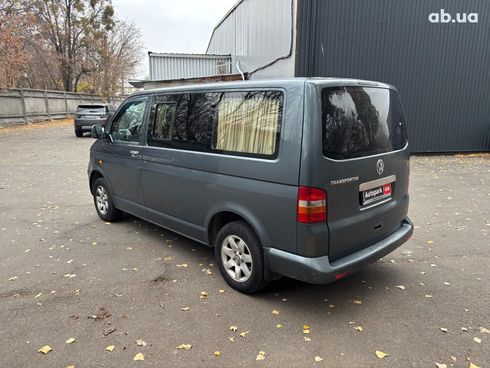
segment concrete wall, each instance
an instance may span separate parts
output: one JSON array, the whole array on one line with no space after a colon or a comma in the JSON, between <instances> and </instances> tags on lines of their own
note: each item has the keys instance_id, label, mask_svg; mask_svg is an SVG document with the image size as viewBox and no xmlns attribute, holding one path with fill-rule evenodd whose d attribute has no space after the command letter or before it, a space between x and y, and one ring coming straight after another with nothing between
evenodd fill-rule
<instances>
[{"instance_id":1,"label":"concrete wall","mask_svg":"<svg viewBox=\"0 0 490 368\"><path fill-rule=\"evenodd\" d=\"M92 95L54 91L50 91L26 89L0 89L0 126L8 124L29 122L55 118L61 118L71 116L75 111L79 104L103 102L102 97ZM125 96L117 96L110 99L116 108L123 100Z\"/></svg>"}]
</instances>

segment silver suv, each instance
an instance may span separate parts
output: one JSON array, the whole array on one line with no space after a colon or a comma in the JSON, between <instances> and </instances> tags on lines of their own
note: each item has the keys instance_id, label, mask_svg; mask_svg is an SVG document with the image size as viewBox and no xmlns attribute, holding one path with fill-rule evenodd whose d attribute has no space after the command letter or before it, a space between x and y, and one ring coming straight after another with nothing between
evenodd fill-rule
<instances>
[{"instance_id":1,"label":"silver suv","mask_svg":"<svg viewBox=\"0 0 490 368\"><path fill-rule=\"evenodd\" d=\"M86 131L90 131L94 125L99 124L102 126L106 126L108 122L113 115L115 111L114 107L110 104L85 104L83 105L79 105L75 113L74 122L74 129L76 137L82 137L85 130Z\"/></svg>"}]
</instances>

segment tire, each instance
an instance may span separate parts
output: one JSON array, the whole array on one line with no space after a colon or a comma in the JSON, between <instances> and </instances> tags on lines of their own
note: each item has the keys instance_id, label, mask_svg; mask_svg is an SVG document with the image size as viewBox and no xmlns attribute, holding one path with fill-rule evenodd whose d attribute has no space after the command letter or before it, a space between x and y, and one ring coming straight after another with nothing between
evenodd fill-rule
<instances>
[{"instance_id":1,"label":"tire","mask_svg":"<svg viewBox=\"0 0 490 368\"><path fill-rule=\"evenodd\" d=\"M220 272L227 283L233 288L243 293L250 294L257 292L267 284L264 277L264 259L262 247L257 236L247 223L241 221L235 221L227 224L221 228L217 235L215 249L216 259Z\"/></svg>"},{"instance_id":2,"label":"tire","mask_svg":"<svg viewBox=\"0 0 490 368\"><path fill-rule=\"evenodd\" d=\"M80 129L75 129L75 133L76 137L82 137L83 135L83 131Z\"/></svg>"},{"instance_id":3,"label":"tire","mask_svg":"<svg viewBox=\"0 0 490 368\"><path fill-rule=\"evenodd\" d=\"M93 184L93 195L94 203L97 213L101 219L107 222L111 222L116 221L120 219L122 215L122 211L116 208L113 201L112 196L104 179L99 177Z\"/></svg>"}]
</instances>

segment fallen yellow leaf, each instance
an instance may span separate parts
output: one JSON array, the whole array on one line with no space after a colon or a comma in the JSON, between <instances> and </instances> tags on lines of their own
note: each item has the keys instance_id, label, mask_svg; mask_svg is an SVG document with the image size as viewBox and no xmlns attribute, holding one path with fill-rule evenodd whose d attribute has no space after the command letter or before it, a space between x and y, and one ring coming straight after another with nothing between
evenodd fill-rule
<instances>
[{"instance_id":1,"label":"fallen yellow leaf","mask_svg":"<svg viewBox=\"0 0 490 368\"><path fill-rule=\"evenodd\" d=\"M469 368L481 368L479 366L475 365L475 364L470 362L470 364Z\"/></svg>"},{"instance_id":2,"label":"fallen yellow leaf","mask_svg":"<svg viewBox=\"0 0 490 368\"><path fill-rule=\"evenodd\" d=\"M133 360L136 361L144 361L144 354L142 353L138 353L134 356Z\"/></svg>"},{"instance_id":3,"label":"fallen yellow leaf","mask_svg":"<svg viewBox=\"0 0 490 368\"><path fill-rule=\"evenodd\" d=\"M201 291L200 295L200 299L206 299L208 295L209 294L205 291Z\"/></svg>"},{"instance_id":4,"label":"fallen yellow leaf","mask_svg":"<svg viewBox=\"0 0 490 368\"><path fill-rule=\"evenodd\" d=\"M324 360L324 359L319 356L315 356L314 360L316 361L314 362L320 362Z\"/></svg>"},{"instance_id":5,"label":"fallen yellow leaf","mask_svg":"<svg viewBox=\"0 0 490 368\"><path fill-rule=\"evenodd\" d=\"M223 289L219 289L219 293L223 293L226 291Z\"/></svg>"},{"instance_id":6,"label":"fallen yellow leaf","mask_svg":"<svg viewBox=\"0 0 490 368\"><path fill-rule=\"evenodd\" d=\"M265 359L265 352L261 351L260 351L257 356L256 359L256 361L260 361Z\"/></svg>"},{"instance_id":7,"label":"fallen yellow leaf","mask_svg":"<svg viewBox=\"0 0 490 368\"><path fill-rule=\"evenodd\" d=\"M147 344L144 340L140 339L136 340L135 341L138 346L143 346L143 347L147 345Z\"/></svg>"},{"instance_id":8,"label":"fallen yellow leaf","mask_svg":"<svg viewBox=\"0 0 490 368\"><path fill-rule=\"evenodd\" d=\"M215 351L214 354L215 356L219 357L221 354L221 352L219 351Z\"/></svg>"},{"instance_id":9,"label":"fallen yellow leaf","mask_svg":"<svg viewBox=\"0 0 490 368\"><path fill-rule=\"evenodd\" d=\"M405 290L405 286L403 285L399 285L395 287L398 288L402 290Z\"/></svg>"},{"instance_id":10,"label":"fallen yellow leaf","mask_svg":"<svg viewBox=\"0 0 490 368\"><path fill-rule=\"evenodd\" d=\"M180 268L187 268L188 266L188 264L184 263L182 264L178 264L177 267Z\"/></svg>"},{"instance_id":11,"label":"fallen yellow leaf","mask_svg":"<svg viewBox=\"0 0 490 368\"><path fill-rule=\"evenodd\" d=\"M70 338L67 340L66 339L66 344L70 344L76 341L75 338L72 337Z\"/></svg>"},{"instance_id":12,"label":"fallen yellow leaf","mask_svg":"<svg viewBox=\"0 0 490 368\"><path fill-rule=\"evenodd\" d=\"M243 332L242 333L241 331L240 336L244 338L249 332L248 330Z\"/></svg>"},{"instance_id":13,"label":"fallen yellow leaf","mask_svg":"<svg viewBox=\"0 0 490 368\"><path fill-rule=\"evenodd\" d=\"M274 309L272 310L272 314L277 315L279 315L280 312L278 310Z\"/></svg>"},{"instance_id":14,"label":"fallen yellow leaf","mask_svg":"<svg viewBox=\"0 0 490 368\"><path fill-rule=\"evenodd\" d=\"M361 326L358 326L354 327L355 330L359 332L362 332L363 331L363 327Z\"/></svg>"},{"instance_id":15,"label":"fallen yellow leaf","mask_svg":"<svg viewBox=\"0 0 490 368\"><path fill-rule=\"evenodd\" d=\"M360 300L353 300L353 302L351 303L358 305L362 304L362 301Z\"/></svg>"},{"instance_id":16,"label":"fallen yellow leaf","mask_svg":"<svg viewBox=\"0 0 490 368\"><path fill-rule=\"evenodd\" d=\"M236 332L238 328L237 326L233 325L229 327L229 329L234 332Z\"/></svg>"},{"instance_id":17,"label":"fallen yellow leaf","mask_svg":"<svg viewBox=\"0 0 490 368\"><path fill-rule=\"evenodd\" d=\"M109 345L104 349L110 352L112 352L115 348L115 346L113 345Z\"/></svg>"},{"instance_id":18,"label":"fallen yellow leaf","mask_svg":"<svg viewBox=\"0 0 490 368\"><path fill-rule=\"evenodd\" d=\"M303 333L306 335L310 334L310 330L306 329L302 331L304 332Z\"/></svg>"},{"instance_id":19,"label":"fallen yellow leaf","mask_svg":"<svg viewBox=\"0 0 490 368\"><path fill-rule=\"evenodd\" d=\"M447 365L442 363L435 363L435 365L439 368L447 368Z\"/></svg>"},{"instance_id":20,"label":"fallen yellow leaf","mask_svg":"<svg viewBox=\"0 0 490 368\"><path fill-rule=\"evenodd\" d=\"M439 329L443 332L448 332L448 329L443 327L442 327Z\"/></svg>"},{"instance_id":21,"label":"fallen yellow leaf","mask_svg":"<svg viewBox=\"0 0 490 368\"><path fill-rule=\"evenodd\" d=\"M311 338L307 336L304 336L304 341L306 342L310 342L311 340Z\"/></svg>"},{"instance_id":22,"label":"fallen yellow leaf","mask_svg":"<svg viewBox=\"0 0 490 368\"><path fill-rule=\"evenodd\" d=\"M481 340L482 341L480 338L476 337L474 337L473 340L474 341L479 344L481 344Z\"/></svg>"},{"instance_id":23,"label":"fallen yellow leaf","mask_svg":"<svg viewBox=\"0 0 490 368\"><path fill-rule=\"evenodd\" d=\"M382 359L386 357L387 356L388 356L390 355L381 351L376 351L375 353L377 357L377 358Z\"/></svg>"},{"instance_id":24,"label":"fallen yellow leaf","mask_svg":"<svg viewBox=\"0 0 490 368\"><path fill-rule=\"evenodd\" d=\"M65 368L75 368L75 366L74 365L70 365Z\"/></svg>"},{"instance_id":25,"label":"fallen yellow leaf","mask_svg":"<svg viewBox=\"0 0 490 368\"><path fill-rule=\"evenodd\" d=\"M276 328L281 328L284 326L282 324L278 324L277 323Z\"/></svg>"},{"instance_id":26,"label":"fallen yellow leaf","mask_svg":"<svg viewBox=\"0 0 490 368\"><path fill-rule=\"evenodd\" d=\"M178 346L177 345L177 349L186 350L188 350L192 348L192 345L190 344L182 344Z\"/></svg>"},{"instance_id":27,"label":"fallen yellow leaf","mask_svg":"<svg viewBox=\"0 0 490 368\"><path fill-rule=\"evenodd\" d=\"M49 345L46 345L44 346L37 351L44 354L46 354L53 350L52 349Z\"/></svg>"},{"instance_id":28,"label":"fallen yellow leaf","mask_svg":"<svg viewBox=\"0 0 490 368\"><path fill-rule=\"evenodd\" d=\"M190 308L188 307L184 307L180 309L183 311L189 311Z\"/></svg>"},{"instance_id":29,"label":"fallen yellow leaf","mask_svg":"<svg viewBox=\"0 0 490 368\"><path fill-rule=\"evenodd\" d=\"M308 325L306 324L305 324L303 326L304 331L305 330L312 328Z\"/></svg>"},{"instance_id":30,"label":"fallen yellow leaf","mask_svg":"<svg viewBox=\"0 0 490 368\"><path fill-rule=\"evenodd\" d=\"M481 333L483 333L490 334L490 330L487 329L483 327L479 327Z\"/></svg>"}]
</instances>

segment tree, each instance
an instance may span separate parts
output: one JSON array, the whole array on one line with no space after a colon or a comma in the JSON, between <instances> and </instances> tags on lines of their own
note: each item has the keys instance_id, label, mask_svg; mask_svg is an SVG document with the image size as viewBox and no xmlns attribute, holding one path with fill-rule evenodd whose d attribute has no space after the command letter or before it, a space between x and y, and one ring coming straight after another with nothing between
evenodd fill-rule
<instances>
[{"instance_id":1,"label":"tree","mask_svg":"<svg viewBox=\"0 0 490 368\"><path fill-rule=\"evenodd\" d=\"M2 2L0 8L0 86L11 87L16 86L18 81L26 71L31 60L31 56L27 49L27 38L26 30L30 28L32 20L29 16L15 13L14 10L9 7L7 3Z\"/></svg>"},{"instance_id":2,"label":"tree","mask_svg":"<svg viewBox=\"0 0 490 368\"><path fill-rule=\"evenodd\" d=\"M100 92L107 98L116 93L123 82L124 78L132 75L137 68L140 61L141 46L140 37L140 32L136 26L132 23L124 21L117 21L111 30L104 32L96 44L96 61L97 69L94 75L100 82L99 87Z\"/></svg>"},{"instance_id":3,"label":"tree","mask_svg":"<svg viewBox=\"0 0 490 368\"><path fill-rule=\"evenodd\" d=\"M93 43L98 41L103 34L114 27L114 11L110 0L39 0L29 1L25 0L24 5L25 10L30 12L36 17L38 30L44 39L51 45L57 56L63 86L65 91L73 91L77 82L85 75L95 70L88 62L89 56L93 47Z\"/></svg>"},{"instance_id":4,"label":"tree","mask_svg":"<svg viewBox=\"0 0 490 368\"><path fill-rule=\"evenodd\" d=\"M62 89L68 91L80 91L99 94L108 97L116 93L126 77L132 76L140 61L140 32L133 23L116 20L110 0L0 0L0 85L48 89Z\"/></svg>"}]
</instances>

